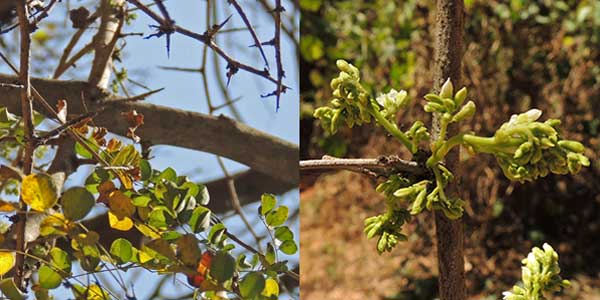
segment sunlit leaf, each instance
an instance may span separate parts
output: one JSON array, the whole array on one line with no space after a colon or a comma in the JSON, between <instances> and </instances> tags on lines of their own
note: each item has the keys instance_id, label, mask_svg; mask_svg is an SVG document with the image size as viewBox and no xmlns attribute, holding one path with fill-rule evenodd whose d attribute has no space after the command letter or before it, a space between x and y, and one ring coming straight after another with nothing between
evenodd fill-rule
<instances>
[{"instance_id":1,"label":"sunlit leaf","mask_svg":"<svg viewBox=\"0 0 600 300\"><path fill-rule=\"evenodd\" d=\"M274 195L272 194L263 194L261 197L261 215L265 215L275 207L276 203L276 199Z\"/></svg>"},{"instance_id":2,"label":"sunlit leaf","mask_svg":"<svg viewBox=\"0 0 600 300\"><path fill-rule=\"evenodd\" d=\"M152 239L156 239L161 237L161 234L157 230L150 227L144 224L135 224L136 227L143 235Z\"/></svg>"},{"instance_id":3,"label":"sunlit leaf","mask_svg":"<svg viewBox=\"0 0 600 300\"><path fill-rule=\"evenodd\" d=\"M42 288L51 289L57 288L60 284L62 280L62 276L57 272L48 266L46 265L42 265L38 271L38 274L39 284Z\"/></svg>"},{"instance_id":4,"label":"sunlit leaf","mask_svg":"<svg viewBox=\"0 0 600 300\"><path fill-rule=\"evenodd\" d=\"M44 218L40 225L40 235L45 236L57 234L55 235L66 235L68 228L68 222L62 214L58 213L55 213L51 215ZM40 217L45 215L39 214Z\"/></svg>"},{"instance_id":5,"label":"sunlit leaf","mask_svg":"<svg viewBox=\"0 0 600 300\"><path fill-rule=\"evenodd\" d=\"M93 196L87 189L80 187L73 187L64 192L61 198L61 202L63 210L64 215L67 219L72 220L79 220L84 218L90 211L95 204L95 200Z\"/></svg>"},{"instance_id":6,"label":"sunlit leaf","mask_svg":"<svg viewBox=\"0 0 600 300\"><path fill-rule=\"evenodd\" d=\"M125 217L121 219L120 219L115 215L111 212L109 210L108 214L109 222L111 228L123 231L127 231L131 229L133 226L133 222L129 217Z\"/></svg>"},{"instance_id":7,"label":"sunlit leaf","mask_svg":"<svg viewBox=\"0 0 600 300\"><path fill-rule=\"evenodd\" d=\"M14 267L15 261L15 253L13 252L0 252L0 276L2 276L12 269Z\"/></svg>"},{"instance_id":8,"label":"sunlit leaf","mask_svg":"<svg viewBox=\"0 0 600 300\"><path fill-rule=\"evenodd\" d=\"M8 213L17 210L17 203L9 202L2 200L0 200L0 213Z\"/></svg>"},{"instance_id":9,"label":"sunlit leaf","mask_svg":"<svg viewBox=\"0 0 600 300\"><path fill-rule=\"evenodd\" d=\"M114 241L113 242L110 248L110 253L117 258L118 258L120 263L124 263L130 261L131 258L133 253L132 249L132 245L129 241L122 238L119 238Z\"/></svg>"},{"instance_id":10,"label":"sunlit leaf","mask_svg":"<svg viewBox=\"0 0 600 300\"><path fill-rule=\"evenodd\" d=\"M283 224L284 224L287 219L288 215L288 208L285 206L280 206L268 212L265 219L267 224L272 227L279 226Z\"/></svg>"},{"instance_id":11,"label":"sunlit leaf","mask_svg":"<svg viewBox=\"0 0 600 300\"><path fill-rule=\"evenodd\" d=\"M39 211L43 211L55 205L58 199L59 190L50 176L46 174L31 174L24 177L21 186L21 196L24 202L31 206L32 209Z\"/></svg>"},{"instance_id":12,"label":"sunlit leaf","mask_svg":"<svg viewBox=\"0 0 600 300\"><path fill-rule=\"evenodd\" d=\"M265 282L265 286L261 294L262 295L269 298L279 296L279 285L275 279L271 278L267 278Z\"/></svg>"}]
</instances>

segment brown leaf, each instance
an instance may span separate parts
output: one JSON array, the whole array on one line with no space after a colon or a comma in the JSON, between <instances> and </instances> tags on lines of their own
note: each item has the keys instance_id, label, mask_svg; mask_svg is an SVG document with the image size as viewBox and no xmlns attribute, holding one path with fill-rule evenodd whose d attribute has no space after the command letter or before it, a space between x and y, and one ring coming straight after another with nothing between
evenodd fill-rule
<instances>
[{"instance_id":1,"label":"brown leaf","mask_svg":"<svg viewBox=\"0 0 600 300\"><path fill-rule=\"evenodd\" d=\"M58 100L56 107L57 107L57 116L60 121L64 123L67 121L67 103L65 100L61 99L62 100Z\"/></svg>"},{"instance_id":2,"label":"brown leaf","mask_svg":"<svg viewBox=\"0 0 600 300\"><path fill-rule=\"evenodd\" d=\"M110 211L120 220L126 217L131 217L135 212L135 207L132 202L132 199L127 196L121 192L116 190L109 195L109 203Z\"/></svg>"},{"instance_id":3,"label":"brown leaf","mask_svg":"<svg viewBox=\"0 0 600 300\"><path fill-rule=\"evenodd\" d=\"M73 28L83 28L86 26L90 13L88 9L82 6L77 9L70 10L69 15L70 19L73 24Z\"/></svg>"}]
</instances>

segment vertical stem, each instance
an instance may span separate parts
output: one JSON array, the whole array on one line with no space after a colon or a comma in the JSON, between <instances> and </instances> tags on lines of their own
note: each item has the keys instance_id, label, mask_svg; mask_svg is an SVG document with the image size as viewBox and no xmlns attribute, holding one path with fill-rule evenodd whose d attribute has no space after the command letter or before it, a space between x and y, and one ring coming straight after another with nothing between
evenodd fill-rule
<instances>
[{"instance_id":1,"label":"vertical stem","mask_svg":"<svg viewBox=\"0 0 600 300\"><path fill-rule=\"evenodd\" d=\"M436 10L435 58L434 75L434 91L438 92L445 79L450 78L455 87L459 87L461 78L462 38L464 19L464 5L462 0L438 0ZM463 226L461 219L455 220L448 220L441 211L436 211L435 216L439 277L439 294L441 300L464 300L466 296L465 275L464 271ZM451 151L446 157L446 164L449 169L459 172L458 151ZM440 138L441 122L440 114L435 114L433 121L432 135L434 140ZM457 184L450 184L447 189L447 193L456 195L459 189ZM457 132L455 128L449 128L448 134L453 135ZM455 174L458 180L459 174Z\"/></svg>"},{"instance_id":2,"label":"vertical stem","mask_svg":"<svg viewBox=\"0 0 600 300\"><path fill-rule=\"evenodd\" d=\"M28 10L26 0L19 0L16 7L19 22L21 46L20 49L20 62L19 79L24 88L21 89L21 111L23 119L25 147L23 158L23 174L28 175L32 172L33 158L33 154L35 147L33 134L32 111L32 103L29 68L30 50L30 24L28 20ZM16 269L15 276L15 282L18 287L23 289L24 262L25 236L25 228L27 216L27 205L20 198L20 208L18 212L18 220L16 226L16 260L15 265Z\"/></svg>"}]
</instances>

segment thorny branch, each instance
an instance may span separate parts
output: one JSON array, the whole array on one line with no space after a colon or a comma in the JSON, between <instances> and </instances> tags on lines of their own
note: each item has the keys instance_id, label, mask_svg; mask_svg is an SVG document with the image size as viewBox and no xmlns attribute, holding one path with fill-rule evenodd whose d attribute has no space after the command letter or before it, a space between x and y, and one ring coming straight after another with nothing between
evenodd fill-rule
<instances>
[{"instance_id":1,"label":"thorny branch","mask_svg":"<svg viewBox=\"0 0 600 300\"><path fill-rule=\"evenodd\" d=\"M266 68L262 70L238 61L232 57L221 48L214 42L214 36L223 24L215 25L217 30L208 28L206 32L200 34L171 23L164 19L138 0L127 0L145 13L159 24L159 30L161 30L166 34L170 32L176 32L200 41L217 53L227 62L231 75L240 69L264 78L271 82L277 84L279 87L279 80L272 77ZM282 92L289 87L281 85Z\"/></svg>"}]
</instances>

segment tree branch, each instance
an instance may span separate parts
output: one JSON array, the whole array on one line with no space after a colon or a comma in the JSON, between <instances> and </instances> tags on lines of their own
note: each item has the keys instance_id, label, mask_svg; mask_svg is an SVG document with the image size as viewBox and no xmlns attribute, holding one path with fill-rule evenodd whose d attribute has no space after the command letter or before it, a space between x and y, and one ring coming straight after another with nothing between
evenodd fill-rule
<instances>
[{"instance_id":1,"label":"tree branch","mask_svg":"<svg viewBox=\"0 0 600 300\"><path fill-rule=\"evenodd\" d=\"M218 117L151 104L134 102L110 101L117 97L82 81L63 81L44 79L32 79L32 83L43 97L49 101L50 106L56 106L58 99L67 99L70 114L82 114L92 111L101 111L94 120L97 125L105 127L110 131L123 136L127 135L129 125L126 119L119 117L121 112L135 110L145 116L146 123L136 132L153 145L169 145L213 153L240 162L259 172L269 175L273 180L297 185L299 178L297 168L298 146L262 132L223 116ZM0 105L13 112L21 111L17 105L19 97L19 90L0 86ZM0 74L0 83L14 83L17 77ZM35 109L41 113L47 113L36 101Z\"/></svg>"},{"instance_id":2,"label":"tree branch","mask_svg":"<svg viewBox=\"0 0 600 300\"><path fill-rule=\"evenodd\" d=\"M367 170L373 173L383 175L389 175L398 172L404 172L416 175L426 174L427 169L419 165L417 162L404 160L394 154L389 156L381 156L377 158L369 158L347 159L337 158L329 156L325 156L319 160L308 160L300 161L299 167L301 171L312 170L346 170L358 172L363 172Z\"/></svg>"},{"instance_id":3,"label":"tree branch","mask_svg":"<svg viewBox=\"0 0 600 300\"><path fill-rule=\"evenodd\" d=\"M100 5L101 23L97 33L93 40L95 54L88 80L89 83L105 89L109 84L112 62L112 55L122 27L124 22L124 0L102 0ZM118 9L122 10L119 12L115 11Z\"/></svg>"},{"instance_id":4,"label":"tree branch","mask_svg":"<svg viewBox=\"0 0 600 300\"><path fill-rule=\"evenodd\" d=\"M23 119L24 129L25 149L23 157L23 175L30 175L33 165L33 156L35 148L35 144L33 132L32 112L31 89L29 68L30 60L30 45L31 41L30 36L30 24L28 20L28 8L25 0L19 0L17 3L17 13L19 21L20 35L20 40L21 38L19 81L25 87L19 91L20 101L14 101L16 104L20 102ZM27 205L21 197L16 228L16 240L15 283L18 288L24 290L24 267L25 258L24 254L25 248L25 230L27 218Z\"/></svg>"}]
</instances>

